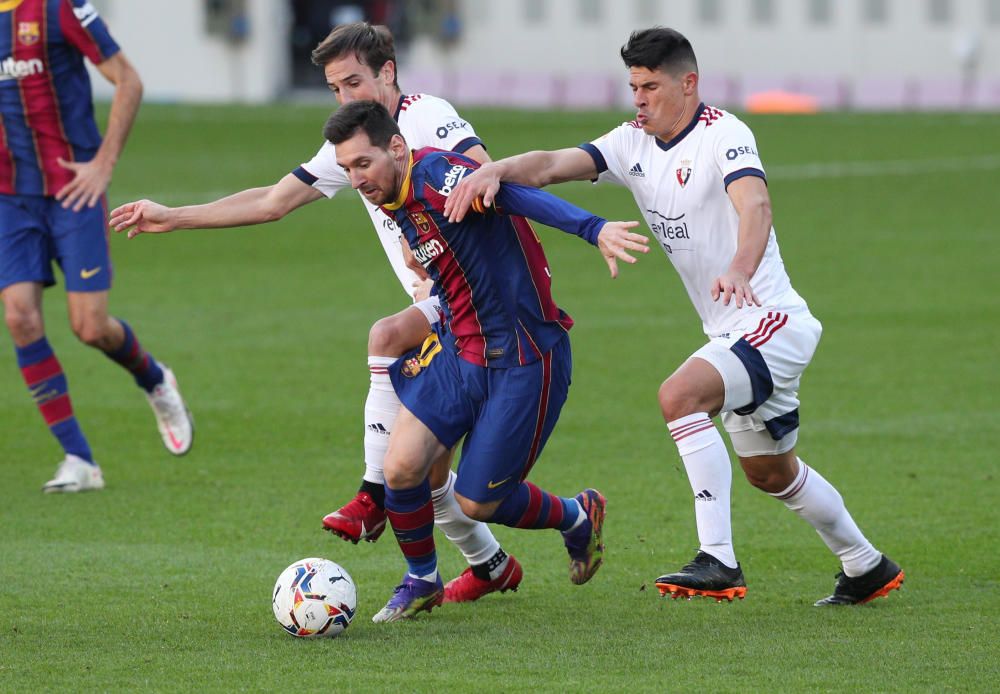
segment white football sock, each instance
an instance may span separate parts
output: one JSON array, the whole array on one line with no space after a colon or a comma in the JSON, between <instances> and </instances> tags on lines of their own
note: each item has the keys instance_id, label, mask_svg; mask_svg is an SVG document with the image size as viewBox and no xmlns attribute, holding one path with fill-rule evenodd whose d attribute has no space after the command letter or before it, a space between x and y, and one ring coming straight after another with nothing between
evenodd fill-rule
<instances>
[{"instance_id":1,"label":"white football sock","mask_svg":"<svg viewBox=\"0 0 1000 694\"><path fill-rule=\"evenodd\" d=\"M860 576L875 567L881 559L881 555L863 535L847 510L839 492L817 472L806 465L798 458L799 472L790 486L781 492L771 495L783 501L788 508L812 525L828 547L841 561L844 573L850 577Z\"/></svg>"},{"instance_id":2,"label":"white football sock","mask_svg":"<svg viewBox=\"0 0 1000 694\"><path fill-rule=\"evenodd\" d=\"M730 507L732 476L731 462L723 440L707 413L700 412L668 422L667 426L682 458L695 499L695 513L701 551L708 553L730 568L737 568L737 563L732 542Z\"/></svg>"},{"instance_id":3,"label":"white football sock","mask_svg":"<svg viewBox=\"0 0 1000 694\"><path fill-rule=\"evenodd\" d=\"M389 445L389 436L399 411L400 402L393 388L386 368L395 362L397 358L369 356L368 363L370 374L370 385L364 409L365 434L364 439L365 467L364 480L377 484L384 484L384 459Z\"/></svg>"},{"instance_id":4,"label":"white football sock","mask_svg":"<svg viewBox=\"0 0 1000 694\"><path fill-rule=\"evenodd\" d=\"M484 563L494 556L500 548L500 544L493 535L487 524L470 519L462 510L455 496L454 485L457 475L450 470L448 481L440 488L432 491L432 499L435 517L435 524L445 535L448 539L460 549L470 566Z\"/></svg>"}]
</instances>

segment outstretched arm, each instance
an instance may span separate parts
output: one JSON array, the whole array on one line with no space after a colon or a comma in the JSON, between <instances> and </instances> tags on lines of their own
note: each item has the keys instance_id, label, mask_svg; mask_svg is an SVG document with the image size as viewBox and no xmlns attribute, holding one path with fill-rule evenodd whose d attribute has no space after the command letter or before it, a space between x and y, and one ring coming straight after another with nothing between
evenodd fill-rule
<instances>
[{"instance_id":1,"label":"outstretched arm","mask_svg":"<svg viewBox=\"0 0 1000 694\"><path fill-rule=\"evenodd\" d=\"M56 199L62 201L62 207L78 211L84 207L94 207L105 193L111 181L113 170L124 147L140 105L143 89L140 77L123 53L119 51L96 67L106 79L115 86L107 127L102 143L93 159L87 162L75 162L58 159L60 165L74 172L74 178L56 193Z\"/></svg>"},{"instance_id":2,"label":"outstretched arm","mask_svg":"<svg viewBox=\"0 0 1000 694\"><path fill-rule=\"evenodd\" d=\"M577 147L552 151L534 151L485 164L477 170L463 178L449 196L443 212L452 222L461 221L471 206L485 208L491 206L502 181L538 188L551 184L574 180L590 180L599 175L593 160L588 153Z\"/></svg>"},{"instance_id":3,"label":"outstretched arm","mask_svg":"<svg viewBox=\"0 0 1000 694\"><path fill-rule=\"evenodd\" d=\"M245 190L207 204L171 208L149 200L141 200L124 204L111 212L108 224L118 232L127 230L130 238L142 233L163 233L178 229L235 227L264 223L280 219L292 211L324 196L320 191L302 181L293 174L288 174L274 185Z\"/></svg>"},{"instance_id":4,"label":"outstretched arm","mask_svg":"<svg viewBox=\"0 0 1000 694\"><path fill-rule=\"evenodd\" d=\"M535 188L516 184L503 184L496 197L496 201L505 213L524 216L545 224L579 236L599 248L608 265L612 279L618 275L617 259L632 264L637 261L628 251L648 253L648 237L629 231L637 226L639 222L609 222L553 195Z\"/></svg>"}]
</instances>

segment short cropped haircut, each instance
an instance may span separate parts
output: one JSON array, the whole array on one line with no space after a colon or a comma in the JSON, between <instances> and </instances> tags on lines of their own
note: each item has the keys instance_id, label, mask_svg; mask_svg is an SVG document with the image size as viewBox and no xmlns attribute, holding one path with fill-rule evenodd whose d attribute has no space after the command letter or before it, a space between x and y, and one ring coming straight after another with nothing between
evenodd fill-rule
<instances>
[{"instance_id":1,"label":"short cropped haircut","mask_svg":"<svg viewBox=\"0 0 1000 694\"><path fill-rule=\"evenodd\" d=\"M371 25L365 21L336 26L330 33L312 52L312 62L321 68L331 61L353 53L361 63L368 66L376 76L387 61L395 62L394 38L388 28L381 25Z\"/></svg>"},{"instance_id":2,"label":"short cropped haircut","mask_svg":"<svg viewBox=\"0 0 1000 694\"><path fill-rule=\"evenodd\" d=\"M626 67L641 67L650 70L660 70L675 75L680 72L698 72L696 56L688 39L673 29L662 27L655 27L633 32L620 52Z\"/></svg>"},{"instance_id":3,"label":"short cropped haircut","mask_svg":"<svg viewBox=\"0 0 1000 694\"><path fill-rule=\"evenodd\" d=\"M353 101L337 109L326 122L323 132L325 138L334 145L338 145L354 136L359 130L365 132L373 146L386 150L393 135L401 135L398 125L383 105L375 101Z\"/></svg>"}]
</instances>

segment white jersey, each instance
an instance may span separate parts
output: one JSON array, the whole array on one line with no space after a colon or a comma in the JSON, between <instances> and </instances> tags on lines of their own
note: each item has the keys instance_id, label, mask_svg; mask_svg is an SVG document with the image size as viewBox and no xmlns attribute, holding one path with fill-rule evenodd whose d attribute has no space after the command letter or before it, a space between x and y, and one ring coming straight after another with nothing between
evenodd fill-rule
<instances>
[{"instance_id":1,"label":"white jersey","mask_svg":"<svg viewBox=\"0 0 1000 694\"><path fill-rule=\"evenodd\" d=\"M474 146L482 144L470 124L460 117L450 103L440 98L424 94L401 96L395 117L402 134L409 147L415 150L430 147L462 153ZM293 171L298 178L331 198L344 188L350 189L350 182L342 167L336 161L335 146L327 141L313 158ZM419 278L404 263L401 247L401 232L395 222L377 207L362 197L387 256L405 292L412 297L412 285Z\"/></svg>"},{"instance_id":2,"label":"white jersey","mask_svg":"<svg viewBox=\"0 0 1000 694\"><path fill-rule=\"evenodd\" d=\"M764 306L738 309L734 300L726 307L721 300L712 301L711 284L728 269L737 249L739 218L725 190L733 180L749 175L766 178L750 128L730 113L701 105L691 123L669 143L644 133L636 122L626 123L581 148L588 152L596 163L600 181L610 181L629 188L652 233L676 269L702 321L706 335L714 337L755 324L764 312L805 307L804 301L792 288L781 258L772 227L764 255L750 285Z\"/></svg>"}]
</instances>

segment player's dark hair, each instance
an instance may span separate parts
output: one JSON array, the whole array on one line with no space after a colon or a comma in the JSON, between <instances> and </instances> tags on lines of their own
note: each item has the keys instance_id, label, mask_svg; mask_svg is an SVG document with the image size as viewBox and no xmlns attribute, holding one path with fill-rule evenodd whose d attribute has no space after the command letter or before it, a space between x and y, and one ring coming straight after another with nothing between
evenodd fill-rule
<instances>
[{"instance_id":1,"label":"player's dark hair","mask_svg":"<svg viewBox=\"0 0 1000 694\"><path fill-rule=\"evenodd\" d=\"M387 27L380 25L373 25L366 22L357 22L337 26L330 33L312 52L312 62L321 68L331 61L353 53L361 63L369 67L376 76L387 61L396 62L393 36ZM398 87L398 82L394 81L394 85Z\"/></svg>"},{"instance_id":2,"label":"player's dark hair","mask_svg":"<svg viewBox=\"0 0 1000 694\"><path fill-rule=\"evenodd\" d=\"M334 145L338 145L354 136L360 130L365 132L374 146L387 150L392 135L401 135L398 125L383 105L375 101L362 100L350 102L336 110L328 119L323 130L324 137Z\"/></svg>"},{"instance_id":3,"label":"player's dark hair","mask_svg":"<svg viewBox=\"0 0 1000 694\"><path fill-rule=\"evenodd\" d=\"M658 26L651 28L632 32L628 40L619 52L627 68L640 67L650 70L660 70L675 75L679 72L698 72L696 56L688 39L673 29Z\"/></svg>"}]
</instances>

